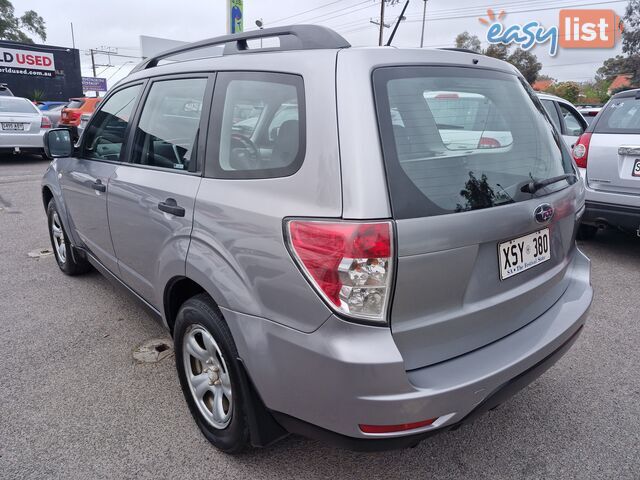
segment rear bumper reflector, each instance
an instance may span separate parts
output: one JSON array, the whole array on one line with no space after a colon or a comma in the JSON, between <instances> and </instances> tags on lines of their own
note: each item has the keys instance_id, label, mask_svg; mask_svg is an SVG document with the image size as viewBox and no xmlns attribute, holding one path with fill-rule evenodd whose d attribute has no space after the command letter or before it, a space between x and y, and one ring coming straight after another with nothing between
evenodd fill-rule
<instances>
[{"instance_id":1,"label":"rear bumper reflector","mask_svg":"<svg viewBox=\"0 0 640 480\"><path fill-rule=\"evenodd\" d=\"M399 432L415 429L431 425L438 419L436 418L416 422L394 425L369 425L359 424L360 430L364 433L377 434Z\"/></svg>"}]
</instances>

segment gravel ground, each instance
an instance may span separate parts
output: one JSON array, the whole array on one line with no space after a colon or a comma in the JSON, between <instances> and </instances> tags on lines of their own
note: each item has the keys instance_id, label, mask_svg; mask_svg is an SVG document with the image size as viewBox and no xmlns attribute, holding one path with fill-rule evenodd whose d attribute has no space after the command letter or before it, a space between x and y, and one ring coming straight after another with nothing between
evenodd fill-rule
<instances>
[{"instance_id":1,"label":"gravel ground","mask_svg":"<svg viewBox=\"0 0 640 480\"><path fill-rule=\"evenodd\" d=\"M137 364L132 357L133 348L145 341L167 333L132 299L96 273L70 279L59 272L52 255L32 259L27 253L50 247L38 186L47 163L36 157L0 158L0 478L228 478L239 479L292 478L590 478L640 479L640 240L614 232L601 233L595 240L580 245L593 261L593 282L596 294L586 329L572 350L550 371L505 404L469 426L431 438L413 449L372 454L347 452L298 437L290 437L270 448L232 457L219 453L201 437L182 399L172 357L155 364Z\"/></svg>"}]
</instances>

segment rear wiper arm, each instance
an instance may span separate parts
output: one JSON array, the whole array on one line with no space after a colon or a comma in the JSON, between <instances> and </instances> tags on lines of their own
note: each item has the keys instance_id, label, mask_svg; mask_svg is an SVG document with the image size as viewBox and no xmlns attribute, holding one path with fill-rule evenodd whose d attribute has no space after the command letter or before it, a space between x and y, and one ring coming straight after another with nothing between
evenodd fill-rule
<instances>
[{"instance_id":1,"label":"rear wiper arm","mask_svg":"<svg viewBox=\"0 0 640 480\"><path fill-rule=\"evenodd\" d=\"M539 190L549 185L565 180L570 184L574 184L578 179L576 175L571 173L555 176L544 180L538 181L533 180L524 184L521 188L521 192L533 194Z\"/></svg>"}]
</instances>

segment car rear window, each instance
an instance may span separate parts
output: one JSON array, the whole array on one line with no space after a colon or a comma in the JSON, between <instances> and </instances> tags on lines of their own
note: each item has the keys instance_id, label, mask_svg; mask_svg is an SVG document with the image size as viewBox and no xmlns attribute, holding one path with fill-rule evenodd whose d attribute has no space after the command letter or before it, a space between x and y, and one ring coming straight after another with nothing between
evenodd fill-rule
<instances>
[{"instance_id":1,"label":"car rear window","mask_svg":"<svg viewBox=\"0 0 640 480\"><path fill-rule=\"evenodd\" d=\"M532 180L540 180L572 172L570 156L534 93L516 75L490 70L456 67L426 67L386 67L377 69L373 76L380 131L393 211L395 218L408 218L455 213L502 205L532 198L532 194L520 192L521 187ZM569 184L563 180L539 191L535 195L540 196L565 187Z\"/></svg>"},{"instance_id":2,"label":"car rear window","mask_svg":"<svg viewBox=\"0 0 640 480\"><path fill-rule=\"evenodd\" d=\"M594 133L631 134L640 134L640 99L632 97L621 97L612 99L601 114L599 119L594 129Z\"/></svg>"},{"instance_id":3,"label":"car rear window","mask_svg":"<svg viewBox=\"0 0 640 480\"><path fill-rule=\"evenodd\" d=\"M72 99L66 106L66 108L81 108L84 104L85 103L84 100L74 99Z\"/></svg>"},{"instance_id":4,"label":"car rear window","mask_svg":"<svg viewBox=\"0 0 640 480\"><path fill-rule=\"evenodd\" d=\"M29 113L27 114L40 113L36 106L31 103L30 101L23 98L7 97L2 97L0 100L0 113Z\"/></svg>"}]
</instances>

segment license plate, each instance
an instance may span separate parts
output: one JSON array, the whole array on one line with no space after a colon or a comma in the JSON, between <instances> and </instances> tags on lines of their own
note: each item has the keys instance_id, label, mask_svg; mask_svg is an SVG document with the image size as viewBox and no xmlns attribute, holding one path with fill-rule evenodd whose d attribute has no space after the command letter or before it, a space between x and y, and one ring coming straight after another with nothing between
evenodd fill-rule
<instances>
[{"instance_id":1,"label":"license plate","mask_svg":"<svg viewBox=\"0 0 640 480\"><path fill-rule=\"evenodd\" d=\"M5 130L24 130L24 124L22 123L6 122L2 122L2 129Z\"/></svg>"},{"instance_id":2,"label":"license plate","mask_svg":"<svg viewBox=\"0 0 640 480\"><path fill-rule=\"evenodd\" d=\"M505 242L499 244L500 279L503 280L525 271L551 259L550 246L550 238L549 229L545 228L530 234Z\"/></svg>"},{"instance_id":3,"label":"license plate","mask_svg":"<svg viewBox=\"0 0 640 480\"><path fill-rule=\"evenodd\" d=\"M632 173L633 176L637 176L640 177L640 159L636 159L635 162Z\"/></svg>"}]
</instances>

